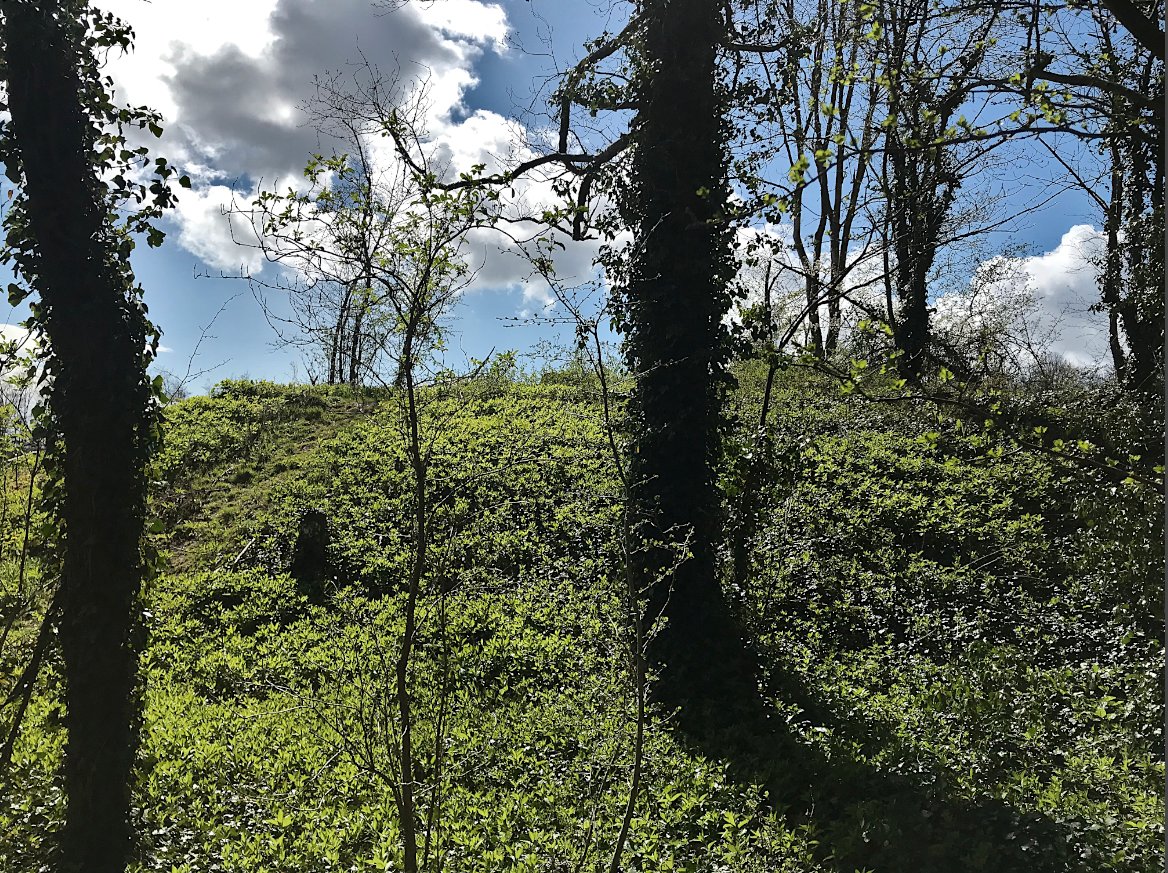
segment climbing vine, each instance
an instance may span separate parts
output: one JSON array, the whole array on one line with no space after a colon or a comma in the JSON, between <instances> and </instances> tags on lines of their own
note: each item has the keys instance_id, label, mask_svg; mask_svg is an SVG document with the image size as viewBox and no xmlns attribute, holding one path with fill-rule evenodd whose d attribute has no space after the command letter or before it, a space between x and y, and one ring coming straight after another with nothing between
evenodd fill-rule
<instances>
[{"instance_id":1,"label":"climbing vine","mask_svg":"<svg viewBox=\"0 0 1168 873\"><path fill-rule=\"evenodd\" d=\"M18 278L7 287L11 304L30 306L25 325L35 343L34 377L39 393L35 433L44 443L42 494L58 589L45 616L37 648L8 699L27 700L55 626L65 668L65 720L69 738L64 769L68 811L60 842L64 869L121 869L130 852L129 789L139 724L137 653L142 647L139 598L141 580L153 572L154 559L142 552L148 461L161 436L161 377L151 380L147 370L157 351L160 332L150 321L129 261L138 239L157 247L165 236L154 222L175 203L172 182L188 188L191 181L137 140L162 134L160 115L144 107L119 107L101 61L111 52L131 49L133 33L121 20L76 1L54 4L25 0L4 5L0 71L6 120L0 123L0 159L16 191L5 218L0 260ZM10 751L24 707L18 706L4 745Z\"/></svg>"}]
</instances>

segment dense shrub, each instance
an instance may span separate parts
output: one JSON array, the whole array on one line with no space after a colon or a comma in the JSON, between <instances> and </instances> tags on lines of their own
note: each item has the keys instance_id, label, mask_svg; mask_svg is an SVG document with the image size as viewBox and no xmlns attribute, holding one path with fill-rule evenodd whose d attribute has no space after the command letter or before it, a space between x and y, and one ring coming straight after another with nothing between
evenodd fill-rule
<instances>
[{"instance_id":1,"label":"dense shrub","mask_svg":"<svg viewBox=\"0 0 1168 873\"><path fill-rule=\"evenodd\" d=\"M1100 487L1048 457L1021 451L988 457L985 444L928 408L868 405L796 371L779 376L768 430L755 429L761 382L744 371L736 401L741 423L726 466L728 592L755 637L764 675L768 721L699 745L674 734L664 713L650 714L643 783L621 869L651 871L1149 871L1158 868L1162 837L1162 631L1154 618L1150 577L1158 562L1160 497L1138 485ZM145 658L145 730L136 800L143 841L136 871L395 870L400 850L392 799L392 743L359 714L384 705L390 683L385 659L400 639L411 495L394 394L226 382L213 396L174 403L162 469L170 487L155 498L168 530L155 536L171 564L146 592L150 641ZM512 384L497 374L425 393L425 424L435 498L433 567L422 603L420 644L411 669L418 747L430 750L441 732L443 760L422 754L420 781L441 794L444 866L461 872L606 870L624 809L632 760L633 714L627 617L618 574L619 499L594 384L571 373L536 384ZM63 751L57 681L51 663L35 694L0 811L0 869L47 870L64 806L56 771ZM310 508L327 520L330 580L315 604L288 574L298 519ZM740 534L747 573L732 579L734 538Z\"/></svg>"}]
</instances>

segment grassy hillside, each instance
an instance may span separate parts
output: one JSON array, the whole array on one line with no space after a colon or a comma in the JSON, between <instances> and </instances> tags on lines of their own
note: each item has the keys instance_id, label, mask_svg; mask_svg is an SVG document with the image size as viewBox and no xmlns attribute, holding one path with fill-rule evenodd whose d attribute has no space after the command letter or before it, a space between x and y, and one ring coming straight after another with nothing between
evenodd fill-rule
<instances>
[{"instance_id":1,"label":"grassy hillside","mask_svg":"<svg viewBox=\"0 0 1168 873\"><path fill-rule=\"evenodd\" d=\"M732 535L726 545L727 589L757 641L770 723L696 744L673 733L661 712L650 715L644 752L644 777L619 869L650 871L1150 871L1159 868L1163 838L1162 633L1156 618L1161 544L1159 497L1138 486L1103 488L1025 452L990 458L978 438L926 408L879 407L791 374L779 385L770 440L736 434L725 478ZM409 550L409 471L392 396L258 383L225 383L213 395L173 405L153 503L164 569L146 592L145 718L139 803L142 871L353 871L401 869L393 792L397 732L390 692ZM628 609L619 574L620 496L596 395L583 380L537 385L488 378L425 398L435 494L433 561L410 678L421 762L417 779L434 870L461 871L608 871L628 796L636 716ZM32 702L0 808L0 870L41 870L64 811L57 771L62 744L55 664L49 661ZM13 676L37 628L27 614L5 644L3 669ZM314 517L328 530L307 572L297 536ZM760 392L749 372L737 398L743 421L751 420ZM18 604L6 546L3 603L10 615Z\"/></svg>"}]
</instances>

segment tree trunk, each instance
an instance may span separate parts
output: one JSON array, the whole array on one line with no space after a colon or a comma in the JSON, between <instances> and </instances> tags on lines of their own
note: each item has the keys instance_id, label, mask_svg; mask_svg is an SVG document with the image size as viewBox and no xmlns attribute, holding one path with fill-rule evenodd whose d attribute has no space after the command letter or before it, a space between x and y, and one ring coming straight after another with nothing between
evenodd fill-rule
<instances>
[{"instance_id":1,"label":"tree trunk","mask_svg":"<svg viewBox=\"0 0 1168 873\"><path fill-rule=\"evenodd\" d=\"M1109 341L1120 384L1140 406L1145 416L1147 437L1137 448L1146 459L1163 460L1164 382L1164 165L1162 109L1142 119L1127 102L1116 96L1112 104L1112 137L1109 148L1112 165L1110 195L1105 215L1106 251L1100 279L1101 302L1109 317ZM1148 62L1138 83L1142 92L1162 96L1161 66ZM1127 348L1120 341L1121 332Z\"/></svg>"},{"instance_id":2,"label":"tree trunk","mask_svg":"<svg viewBox=\"0 0 1168 873\"><path fill-rule=\"evenodd\" d=\"M124 869L131 848L130 777L138 736L139 712L137 694L138 596L143 567L140 543L144 512L144 465L149 394L144 374L145 320L129 292L128 246L111 231L104 187L90 161L97 133L83 107L86 96L78 71L80 25L75 5L43 2L4 3L5 55L11 128L23 174L29 233L36 243L33 280L55 361L52 404L64 442L64 551L60 639L64 660L68 741L65 758L66 822L61 838L63 870L107 873Z\"/></svg>"},{"instance_id":3,"label":"tree trunk","mask_svg":"<svg viewBox=\"0 0 1168 873\"><path fill-rule=\"evenodd\" d=\"M348 374L347 383L355 388L360 386L362 375L362 363L361 359L362 345L365 329L364 320L368 310L367 299L363 299L356 312L348 352Z\"/></svg>"},{"instance_id":4,"label":"tree trunk","mask_svg":"<svg viewBox=\"0 0 1168 873\"><path fill-rule=\"evenodd\" d=\"M1112 162L1109 200L1104 222L1106 241L1105 259L1099 280L1102 304L1109 314L1109 344L1118 382L1123 385L1126 380L1126 359L1119 336L1119 308L1122 295L1121 291L1123 263L1119 237L1122 212L1124 179L1122 169L1122 157L1117 146L1112 144L1110 157Z\"/></svg>"},{"instance_id":5,"label":"tree trunk","mask_svg":"<svg viewBox=\"0 0 1168 873\"><path fill-rule=\"evenodd\" d=\"M415 371L417 364L414 351L415 333L417 329L417 313L411 305L410 319L404 337L401 364L406 404L407 426L407 451L412 471L414 496L413 523L414 550L409 574L402 641L396 665L396 684L395 693L400 724L400 741L399 762L401 782L398 797L399 826L402 832L404 873L418 873L418 857L412 705L409 681L409 670L417 633L417 609L423 581L428 569L428 519L427 464L422 440Z\"/></svg>"},{"instance_id":6,"label":"tree trunk","mask_svg":"<svg viewBox=\"0 0 1168 873\"><path fill-rule=\"evenodd\" d=\"M665 704L708 703L732 689L726 677L742 669L741 644L731 624L716 577L715 550L719 532L719 496L714 469L720 453L723 393L727 382L727 346L723 319L731 304L728 283L732 275L731 230L722 213L727 195L724 125L716 89L716 48L723 28L718 4L711 0L646 0L642 69L637 84L638 107L628 216L637 239L626 292L630 328L625 352L636 380L632 403L638 431L630 471L632 498L645 547L637 557L637 574L650 588L647 629L661 615L668 622L649 643L649 655L661 672L656 694Z\"/></svg>"},{"instance_id":7,"label":"tree trunk","mask_svg":"<svg viewBox=\"0 0 1168 873\"><path fill-rule=\"evenodd\" d=\"M822 303L820 283L817 274L810 272L818 269L818 265L813 263L808 267L803 268L808 271L805 281L805 291L808 319L808 332L815 357L820 360L825 360L825 351L824 340L821 322L820 307Z\"/></svg>"},{"instance_id":8,"label":"tree trunk","mask_svg":"<svg viewBox=\"0 0 1168 873\"><path fill-rule=\"evenodd\" d=\"M886 145L892 177L886 180L888 218L892 229L892 244L895 255L894 280L899 306L894 336L900 353L899 368L901 375L911 383L919 383L925 374L926 356L931 330L928 302L928 278L935 259L942 229L955 196L956 176L947 171L944 146L914 147L901 143L899 133L894 131L887 136Z\"/></svg>"}]
</instances>

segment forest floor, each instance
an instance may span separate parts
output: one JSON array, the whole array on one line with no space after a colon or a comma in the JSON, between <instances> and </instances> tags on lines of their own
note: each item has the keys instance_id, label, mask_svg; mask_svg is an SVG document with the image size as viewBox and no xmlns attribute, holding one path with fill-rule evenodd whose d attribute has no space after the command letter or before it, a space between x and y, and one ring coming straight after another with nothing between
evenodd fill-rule
<instances>
[{"instance_id":1,"label":"forest floor","mask_svg":"<svg viewBox=\"0 0 1168 873\"><path fill-rule=\"evenodd\" d=\"M759 654L769 726L763 735L686 738L663 712L649 711L642 778L616 871L938 871L1159 871L1164 837L1160 496L1139 485L1102 487L1044 456L995 450L931 407L870 404L812 376L781 374L766 442L742 427L732 435L724 479L727 502L726 589ZM389 393L236 382L168 407L169 434L155 474L152 537L163 567L144 594L149 640L143 662L145 719L135 800L142 841L135 871L362 871L402 869L400 827L394 800L401 749L392 669L403 631L403 585L410 559L410 476L396 404ZM625 814L635 750L636 703L629 610L620 575L621 494L594 385L584 377L554 374L521 382L491 377L426 395L425 417L435 509L416 651L408 667L425 869L460 872L609 870ZM33 697L0 805L0 871L49 870L51 837L64 815L58 768L63 749L59 667L50 658ZM0 653L4 676L14 675L37 630L23 622ZM744 372L734 402L741 422L758 416L759 374ZM3 604L15 602L12 548L2 561ZM20 526L10 519L2 542L16 543ZM309 543L305 518L326 520Z\"/></svg>"}]
</instances>

